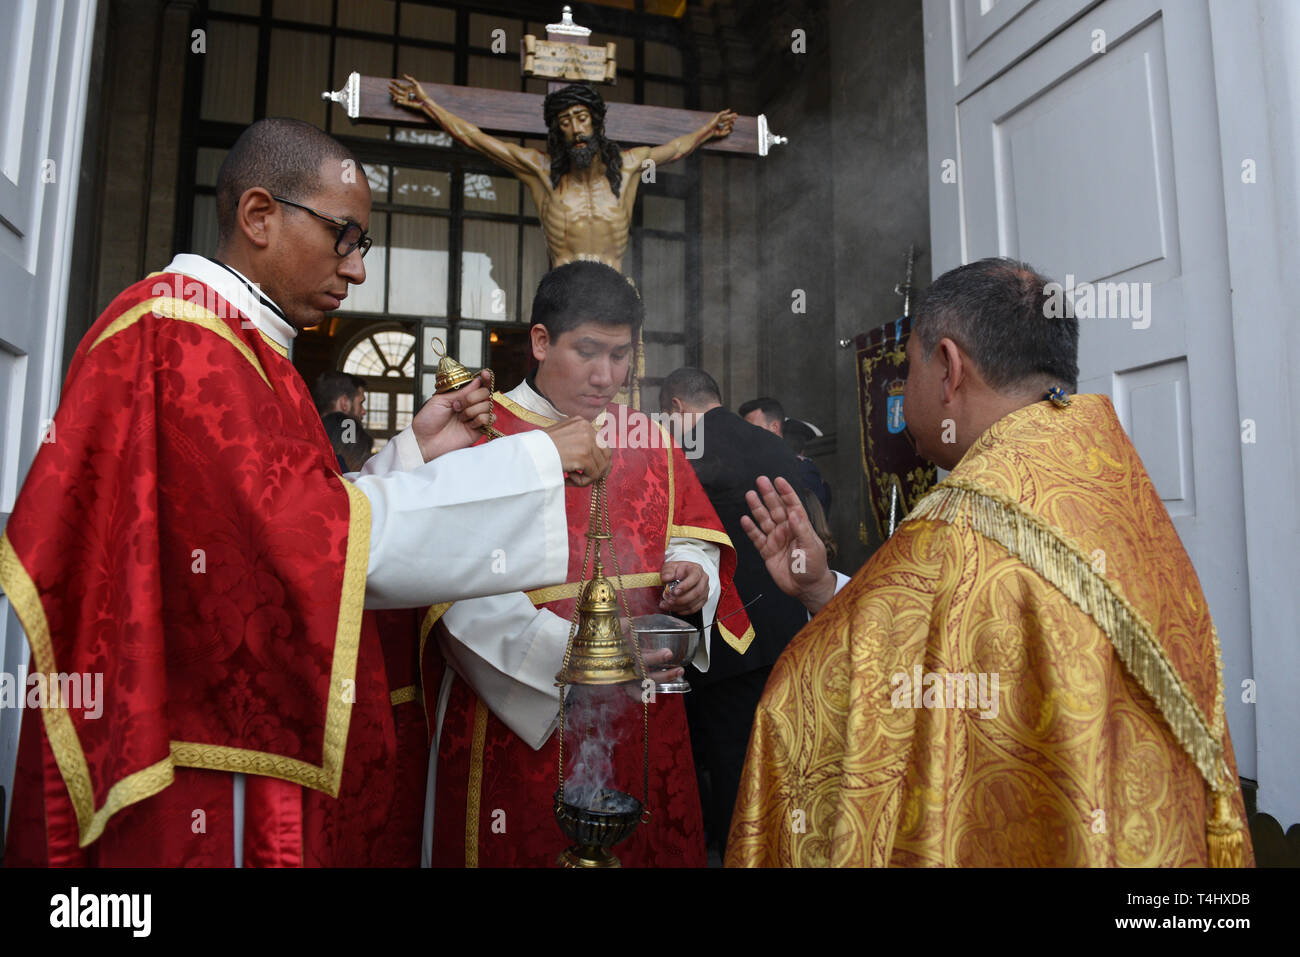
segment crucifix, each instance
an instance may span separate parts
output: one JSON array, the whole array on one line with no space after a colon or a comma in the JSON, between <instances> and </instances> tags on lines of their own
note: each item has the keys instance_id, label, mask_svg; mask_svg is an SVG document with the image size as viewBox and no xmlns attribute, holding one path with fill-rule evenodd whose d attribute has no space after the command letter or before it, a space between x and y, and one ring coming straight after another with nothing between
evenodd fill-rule
<instances>
[{"instance_id":1,"label":"crucifix","mask_svg":"<svg viewBox=\"0 0 1300 957\"><path fill-rule=\"evenodd\" d=\"M785 138L771 134L764 116L742 117L726 109L716 114L660 107L614 103L608 105L589 82L614 83L617 73L614 44L589 46L590 30L573 22L571 8L565 5L561 22L547 25L547 41L528 35L521 40L521 67L524 75L550 77L547 96L420 82L409 76L399 79L350 75L344 90L322 93L322 98L341 104L351 120L397 125L433 124L511 172L529 188L539 215L552 268L577 260L597 260L621 271L638 186L653 181L656 165L681 159L700 149L764 156ZM547 154L496 137L490 132L548 137ZM617 141L659 144L622 149ZM638 356L637 373L642 373L642 360Z\"/></svg>"},{"instance_id":2,"label":"crucifix","mask_svg":"<svg viewBox=\"0 0 1300 957\"><path fill-rule=\"evenodd\" d=\"M771 146L787 141L768 130L765 116L745 117L725 110L715 114L661 107L615 103L607 105L592 86L561 81L584 80L613 83L616 72L613 43L600 48L587 45L590 30L574 23L567 5L560 23L548 24L546 42L527 35L521 42L521 64L525 75L551 77L547 95L500 91L351 74L343 90L323 93L321 98L340 103L352 120L397 125L433 124L513 173L530 189L541 220L552 267L577 259L595 259L620 269L627 242L638 184L653 181L654 166L683 158L698 149L766 156ZM548 137L548 155L497 138L489 132ZM620 149L618 141L659 146Z\"/></svg>"}]
</instances>

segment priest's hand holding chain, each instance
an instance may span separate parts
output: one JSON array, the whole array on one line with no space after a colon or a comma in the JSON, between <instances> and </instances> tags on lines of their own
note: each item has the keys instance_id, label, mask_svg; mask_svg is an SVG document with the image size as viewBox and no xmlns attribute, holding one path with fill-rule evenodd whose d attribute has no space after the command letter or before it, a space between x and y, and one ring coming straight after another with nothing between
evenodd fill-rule
<instances>
[{"instance_id":1,"label":"priest's hand holding chain","mask_svg":"<svg viewBox=\"0 0 1300 957\"><path fill-rule=\"evenodd\" d=\"M544 430L558 449L566 483L581 487L591 485L608 471L610 464L610 452L599 441L598 434L588 421L577 415Z\"/></svg>"},{"instance_id":2,"label":"priest's hand holding chain","mask_svg":"<svg viewBox=\"0 0 1300 957\"><path fill-rule=\"evenodd\" d=\"M476 379L457 391L435 395L421 408L412 421L412 428L426 462L450 451L468 447L483 436L479 429L495 421L490 390L490 372L484 369Z\"/></svg>"}]
</instances>

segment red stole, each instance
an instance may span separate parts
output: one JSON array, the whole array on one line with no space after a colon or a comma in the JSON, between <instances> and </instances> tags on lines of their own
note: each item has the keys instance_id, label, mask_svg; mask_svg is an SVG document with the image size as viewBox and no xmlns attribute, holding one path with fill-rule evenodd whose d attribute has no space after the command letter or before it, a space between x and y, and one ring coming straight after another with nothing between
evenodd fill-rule
<instances>
[{"instance_id":1,"label":"red stole","mask_svg":"<svg viewBox=\"0 0 1300 957\"><path fill-rule=\"evenodd\" d=\"M438 756L433 854L434 866L551 866L568 843L553 818L553 796L557 782L558 741L555 734L536 752L487 709L463 680L456 676L446 708ZM645 414L611 404L607 413L648 420L640 434L656 436L651 448L616 447L607 486L615 551L631 616L657 612L663 586L658 575L670 537L707 540L719 545L721 594L717 616L739 611L724 622L745 644L753 634L732 583L736 552L681 450ZM613 850L625 866L705 866L701 805L682 696L664 693L650 704L649 820ZM532 603L569 621L577 599L589 521L591 488L565 487L571 557L568 583L529 592ZM620 717L615 774L617 787L641 800L642 707L632 701ZM507 435L555 424L496 394L496 429ZM423 640L423 682L431 723L445 664L435 641ZM423 634L427 637L446 607L436 605L425 618ZM613 581L616 571L605 553L605 572Z\"/></svg>"},{"instance_id":2,"label":"red stole","mask_svg":"<svg viewBox=\"0 0 1300 957\"><path fill-rule=\"evenodd\" d=\"M51 433L36 457L0 544L0 584L12 600L33 648L32 672L103 675L101 716L88 718L83 708L45 708L25 715L10 839L10 864L232 864L231 777L224 772L247 773L245 864L366 863L369 834L383 829L392 801L390 773L396 744L383 656L373 616L362 616L370 523L367 499L342 476L306 386L280 347L205 284L182 275L156 274L123 291L93 326L74 356Z\"/></svg>"}]
</instances>

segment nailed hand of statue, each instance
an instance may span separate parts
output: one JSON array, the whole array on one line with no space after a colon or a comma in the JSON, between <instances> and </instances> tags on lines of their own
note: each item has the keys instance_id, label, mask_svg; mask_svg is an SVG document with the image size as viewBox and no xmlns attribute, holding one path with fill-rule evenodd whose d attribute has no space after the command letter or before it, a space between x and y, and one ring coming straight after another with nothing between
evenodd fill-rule
<instances>
[{"instance_id":1,"label":"nailed hand of statue","mask_svg":"<svg viewBox=\"0 0 1300 957\"><path fill-rule=\"evenodd\" d=\"M711 122L712 132L712 138L721 138L730 135L733 130L735 122L738 116L737 112L730 110L723 110L716 114Z\"/></svg>"},{"instance_id":2,"label":"nailed hand of statue","mask_svg":"<svg viewBox=\"0 0 1300 957\"><path fill-rule=\"evenodd\" d=\"M591 485L608 471L611 460L610 451L600 442L599 435L588 420L575 416L543 430L555 445L560 457L566 483L580 487Z\"/></svg>"},{"instance_id":3,"label":"nailed hand of statue","mask_svg":"<svg viewBox=\"0 0 1300 957\"><path fill-rule=\"evenodd\" d=\"M404 74L402 80L394 79L390 81L389 92L395 104L413 110L422 110L427 96L419 82L409 75Z\"/></svg>"}]
</instances>

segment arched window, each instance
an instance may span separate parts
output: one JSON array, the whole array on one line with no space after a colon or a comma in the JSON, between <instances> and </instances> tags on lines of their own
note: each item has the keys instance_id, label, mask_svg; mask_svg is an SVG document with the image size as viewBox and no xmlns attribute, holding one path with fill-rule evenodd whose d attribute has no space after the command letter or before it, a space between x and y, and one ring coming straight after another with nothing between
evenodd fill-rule
<instances>
[{"instance_id":1,"label":"arched window","mask_svg":"<svg viewBox=\"0 0 1300 957\"><path fill-rule=\"evenodd\" d=\"M358 335L344 351L343 371L365 378L367 394L365 426L377 439L387 439L409 425L414 412L414 390L416 371L416 337L401 327L379 323Z\"/></svg>"}]
</instances>

